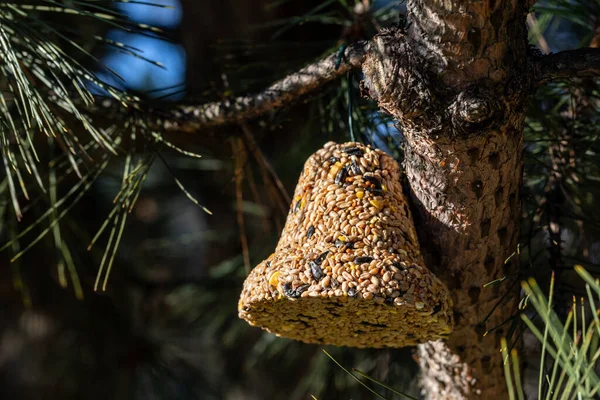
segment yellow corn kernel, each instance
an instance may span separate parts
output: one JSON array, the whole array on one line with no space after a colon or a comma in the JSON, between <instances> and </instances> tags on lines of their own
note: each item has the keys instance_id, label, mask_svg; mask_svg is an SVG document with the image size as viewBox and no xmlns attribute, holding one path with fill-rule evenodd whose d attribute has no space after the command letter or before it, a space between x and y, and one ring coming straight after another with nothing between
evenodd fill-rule
<instances>
[{"instance_id":1,"label":"yellow corn kernel","mask_svg":"<svg viewBox=\"0 0 600 400\"><path fill-rule=\"evenodd\" d=\"M397 212L397 210L394 206L390 204L389 206L388 204L388 206L392 212L395 212L393 213Z\"/></svg>"},{"instance_id":2,"label":"yellow corn kernel","mask_svg":"<svg viewBox=\"0 0 600 400\"><path fill-rule=\"evenodd\" d=\"M383 207L385 203L386 202L378 200L372 199L374 200L370 200L370 204L379 209L383 208Z\"/></svg>"},{"instance_id":3,"label":"yellow corn kernel","mask_svg":"<svg viewBox=\"0 0 600 400\"><path fill-rule=\"evenodd\" d=\"M387 187L386 185L382 183L381 186L383 192L386 192L387 191Z\"/></svg>"},{"instance_id":4,"label":"yellow corn kernel","mask_svg":"<svg viewBox=\"0 0 600 400\"><path fill-rule=\"evenodd\" d=\"M358 199L362 199L364 196L364 191L358 191L356 192L356 196Z\"/></svg>"},{"instance_id":5,"label":"yellow corn kernel","mask_svg":"<svg viewBox=\"0 0 600 400\"><path fill-rule=\"evenodd\" d=\"M280 271L275 271L270 277L268 281L271 286L277 286L278 282L278 279L280 275Z\"/></svg>"},{"instance_id":6,"label":"yellow corn kernel","mask_svg":"<svg viewBox=\"0 0 600 400\"><path fill-rule=\"evenodd\" d=\"M347 241L346 237L342 236L344 235L339 235L337 239L343 242L346 242Z\"/></svg>"},{"instance_id":7,"label":"yellow corn kernel","mask_svg":"<svg viewBox=\"0 0 600 400\"><path fill-rule=\"evenodd\" d=\"M335 177L342 167L342 164L338 161L333 165L328 174L328 175L330 179Z\"/></svg>"}]
</instances>

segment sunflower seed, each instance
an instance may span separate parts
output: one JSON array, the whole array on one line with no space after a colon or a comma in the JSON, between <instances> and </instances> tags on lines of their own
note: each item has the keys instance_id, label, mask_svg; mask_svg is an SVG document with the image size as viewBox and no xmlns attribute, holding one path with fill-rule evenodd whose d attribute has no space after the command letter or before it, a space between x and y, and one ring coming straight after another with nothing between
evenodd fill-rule
<instances>
[{"instance_id":1,"label":"sunflower seed","mask_svg":"<svg viewBox=\"0 0 600 400\"><path fill-rule=\"evenodd\" d=\"M355 146L350 146L352 147L348 147L342 148L342 150L343 152L349 155L353 155L359 157L363 156L364 155L364 151L360 148Z\"/></svg>"},{"instance_id":2,"label":"sunflower seed","mask_svg":"<svg viewBox=\"0 0 600 400\"><path fill-rule=\"evenodd\" d=\"M344 183L347 176L347 172L348 172L346 167L344 167L340 169L336 175L334 181L334 183L338 185Z\"/></svg>"},{"instance_id":3,"label":"sunflower seed","mask_svg":"<svg viewBox=\"0 0 600 400\"><path fill-rule=\"evenodd\" d=\"M311 272L313 277L316 281L319 281L323 276L324 275L322 270L320 266L315 262L314 261L310 261L309 265L310 265Z\"/></svg>"}]
</instances>

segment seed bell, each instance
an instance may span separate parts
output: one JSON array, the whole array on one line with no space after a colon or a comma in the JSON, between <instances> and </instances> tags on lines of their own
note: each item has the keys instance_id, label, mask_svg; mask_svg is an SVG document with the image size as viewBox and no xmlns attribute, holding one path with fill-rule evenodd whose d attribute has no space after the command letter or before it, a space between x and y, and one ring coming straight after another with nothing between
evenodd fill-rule
<instances>
[{"instance_id":1,"label":"seed bell","mask_svg":"<svg viewBox=\"0 0 600 400\"><path fill-rule=\"evenodd\" d=\"M307 160L297 185L287 220L275 252L251 271L245 282L238 306L239 316L254 326L260 327L279 336L300 340L304 342L356 347L402 347L446 337L453 329L452 301L445 285L425 267L407 202L402 193L399 165L392 157L376 149L356 143L337 144L330 141Z\"/></svg>"}]
</instances>

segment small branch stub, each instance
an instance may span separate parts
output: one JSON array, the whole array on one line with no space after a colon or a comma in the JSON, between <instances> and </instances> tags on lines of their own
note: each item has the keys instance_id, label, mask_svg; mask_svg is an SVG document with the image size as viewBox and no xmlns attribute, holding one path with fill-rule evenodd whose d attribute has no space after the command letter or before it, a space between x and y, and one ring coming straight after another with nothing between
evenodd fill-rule
<instances>
[{"instance_id":1,"label":"small branch stub","mask_svg":"<svg viewBox=\"0 0 600 400\"><path fill-rule=\"evenodd\" d=\"M552 81L582 77L600 77L600 48L584 48L582 49L564 51L554 54L534 58L534 76L535 82L539 85Z\"/></svg>"},{"instance_id":2,"label":"small branch stub","mask_svg":"<svg viewBox=\"0 0 600 400\"><path fill-rule=\"evenodd\" d=\"M457 98L455 112L456 119L463 121L466 123L479 124L484 122L493 116L491 101L482 97L470 96L466 93L462 91Z\"/></svg>"},{"instance_id":3,"label":"small branch stub","mask_svg":"<svg viewBox=\"0 0 600 400\"><path fill-rule=\"evenodd\" d=\"M502 104L479 91L475 86L458 94L449 107L453 126L456 132L476 132L481 131L490 126L500 118Z\"/></svg>"},{"instance_id":4,"label":"small branch stub","mask_svg":"<svg viewBox=\"0 0 600 400\"><path fill-rule=\"evenodd\" d=\"M504 91L504 87L491 81L472 83L464 87L451 87L438 80L431 71L432 67L414 52L412 42L399 30L387 30L376 36L363 65L365 79L363 86L366 95L376 100L382 108L400 121L404 127L416 129L421 136L436 138L441 134L440 127L444 127L443 134L448 137L464 137L482 134L500 120L506 107L505 102L510 100L501 95ZM526 79L519 89L529 90ZM517 95L523 97L523 90L519 90ZM522 82L515 79L515 83Z\"/></svg>"}]
</instances>

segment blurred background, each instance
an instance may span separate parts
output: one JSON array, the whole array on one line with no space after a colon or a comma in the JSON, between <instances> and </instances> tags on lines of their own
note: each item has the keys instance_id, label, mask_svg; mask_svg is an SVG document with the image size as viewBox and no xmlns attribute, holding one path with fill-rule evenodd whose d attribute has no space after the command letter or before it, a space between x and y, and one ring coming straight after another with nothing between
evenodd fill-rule
<instances>
[{"instance_id":1,"label":"blurred background","mask_svg":"<svg viewBox=\"0 0 600 400\"><path fill-rule=\"evenodd\" d=\"M357 74L350 74L309 98L240 127L227 126L190 134L169 135L170 146L161 147L159 155L139 144L130 158L116 156L60 222L60 231L39 220L48 207L46 200L26 202L23 221L16 223L7 197L2 197L2 244L9 243L0 255L0 392L5 399L309 399L368 399L372 396L314 346L278 338L248 325L237 318L237 302L246 271L267 257L275 246L288 211L289 199L305 159L328 140L347 141L352 134L402 160L402 134L374 105L360 98ZM386 26L403 23L403 1L243 0L152 0L170 9L136 2L114 3L114 10L125 13L132 22L160 28L150 32L123 29L88 18L46 13L34 14L58 29L68 29L102 65L82 56L81 62L112 86L133 92L162 108L181 101L195 104L255 92L315 59L354 41L367 39ZM600 262L599 218L597 206L599 109L597 81L576 80L542 87L531 101L527 126L522 251L523 273L546 283L552 270L560 277L558 309L566 309L583 288L571 272L573 264L582 264L595 274ZM600 6L597 1L541 1L528 19L531 43L545 53L600 44ZM363 350L325 347L343 366L357 368L397 389L418 396L412 350ZM128 162L142 167L142 189L128 218L114 212L113 198L119 193ZM76 174L57 171L56 197L66 196L78 181ZM105 291L100 288L112 261ZM52 233L36 242L36 236L51 229ZM184 154L176 148L199 154L201 158ZM514 335L528 335L517 326ZM206 213L191 197L213 214ZM106 225L97 241L95 234Z\"/></svg>"}]
</instances>

